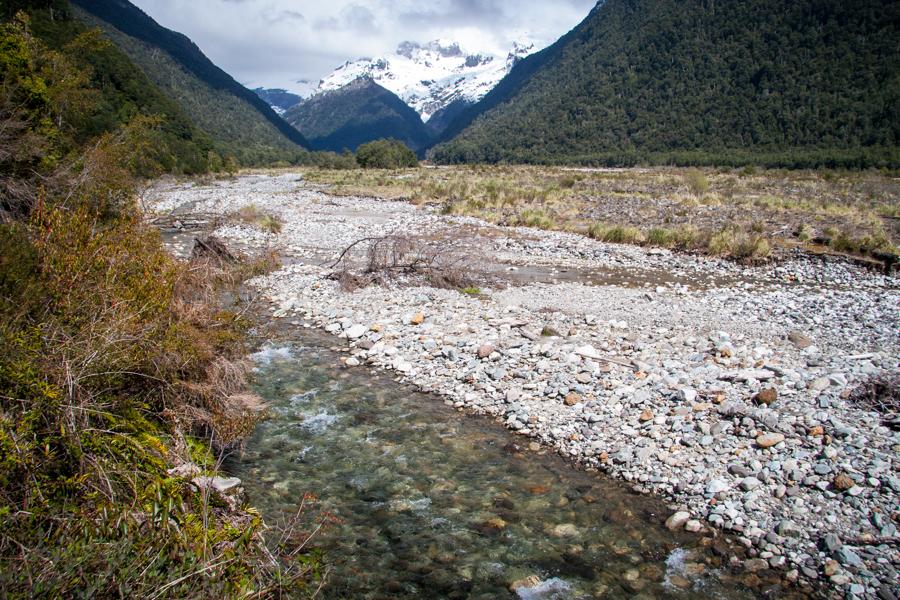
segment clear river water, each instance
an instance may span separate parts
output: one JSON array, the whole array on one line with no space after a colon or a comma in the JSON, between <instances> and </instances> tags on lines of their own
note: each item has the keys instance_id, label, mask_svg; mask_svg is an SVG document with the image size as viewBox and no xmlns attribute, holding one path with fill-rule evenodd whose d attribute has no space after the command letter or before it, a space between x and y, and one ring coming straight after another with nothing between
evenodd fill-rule
<instances>
[{"instance_id":1,"label":"clear river water","mask_svg":"<svg viewBox=\"0 0 900 600\"><path fill-rule=\"evenodd\" d=\"M727 573L728 556L706 537L667 530L662 524L670 512L661 500L640 495L614 480L573 468L556 454L530 451L529 440L512 434L489 419L459 414L436 396L425 394L363 368L344 369L319 333L281 347L268 346L254 356L258 366L256 389L270 403L271 417L260 425L241 456L230 459L225 470L243 480L248 499L270 522L295 514L305 493L312 492L338 521L319 533L313 542L324 550L330 570L322 595L326 598L686 598L753 598L760 594ZM511 583L530 577L534 585L511 592Z\"/></svg>"}]
</instances>

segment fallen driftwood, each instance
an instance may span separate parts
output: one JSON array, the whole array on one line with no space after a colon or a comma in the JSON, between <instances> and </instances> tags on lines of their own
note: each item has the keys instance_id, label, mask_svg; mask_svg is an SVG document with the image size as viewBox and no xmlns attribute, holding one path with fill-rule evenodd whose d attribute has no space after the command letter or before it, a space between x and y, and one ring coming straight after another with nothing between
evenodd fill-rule
<instances>
[{"instance_id":1,"label":"fallen driftwood","mask_svg":"<svg viewBox=\"0 0 900 600\"><path fill-rule=\"evenodd\" d=\"M214 236L210 235L203 238L195 237L191 257L194 260L202 260L204 259L217 261L219 263L233 263L238 261L237 257L229 251L226 245L220 240Z\"/></svg>"},{"instance_id":2,"label":"fallen driftwood","mask_svg":"<svg viewBox=\"0 0 900 600\"><path fill-rule=\"evenodd\" d=\"M357 240L344 249L330 267L332 271L328 277L339 282L344 290L350 291L374 284L387 284L403 277L423 280L433 287L450 288L462 288L472 285L474 275L479 271L475 267L475 258L466 238L458 237L436 239L425 237L392 234L379 237L368 237Z\"/></svg>"},{"instance_id":3,"label":"fallen driftwood","mask_svg":"<svg viewBox=\"0 0 900 600\"><path fill-rule=\"evenodd\" d=\"M610 357L607 357L599 354L593 347L588 345L579 348L575 350L575 354L591 360L612 364L630 369L634 369L634 365L630 362L627 362Z\"/></svg>"}]
</instances>

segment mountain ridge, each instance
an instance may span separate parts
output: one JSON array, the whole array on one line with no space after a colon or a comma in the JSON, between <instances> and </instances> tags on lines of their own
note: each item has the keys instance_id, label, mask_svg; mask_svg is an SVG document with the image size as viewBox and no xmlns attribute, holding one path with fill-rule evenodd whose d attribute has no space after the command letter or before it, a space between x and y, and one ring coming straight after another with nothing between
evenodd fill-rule
<instances>
[{"instance_id":1,"label":"mountain ridge","mask_svg":"<svg viewBox=\"0 0 900 600\"><path fill-rule=\"evenodd\" d=\"M463 49L458 42L436 40L423 44L408 41L400 44L393 54L348 61L323 78L313 95L338 89L362 77L368 77L399 97L419 114L425 123L454 103L475 103L487 93L505 76L518 60L535 50L534 42L516 43L506 56L484 52L472 53Z\"/></svg>"},{"instance_id":2,"label":"mountain ridge","mask_svg":"<svg viewBox=\"0 0 900 600\"><path fill-rule=\"evenodd\" d=\"M430 155L439 162L506 162L628 165L643 161L701 164L744 164L752 162L774 166L873 166L898 164L900 61L895 41L898 37L898 4L887 0L863 0L849 7L836 0L752 0L740 3L717 3L701 0L608 0L597 5L583 22L549 48L520 62L498 86L450 125Z\"/></svg>"},{"instance_id":3,"label":"mountain ridge","mask_svg":"<svg viewBox=\"0 0 900 600\"><path fill-rule=\"evenodd\" d=\"M227 73L207 58L196 44L183 34L168 29L160 25L142 10L126 0L70 0L73 4L114 27L126 35L161 49L166 52L185 69L215 90L226 91L249 104L282 135L296 145L308 149L309 145L305 138L276 114L267 103L250 90L236 81Z\"/></svg>"},{"instance_id":4,"label":"mountain ridge","mask_svg":"<svg viewBox=\"0 0 900 600\"><path fill-rule=\"evenodd\" d=\"M392 92L368 77L361 77L337 89L316 94L294 106L285 113L284 118L306 136L315 149L340 152L346 149L354 151L362 144L382 138L392 138L400 140L415 151L423 150L430 140L430 133L416 112Z\"/></svg>"}]
</instances>

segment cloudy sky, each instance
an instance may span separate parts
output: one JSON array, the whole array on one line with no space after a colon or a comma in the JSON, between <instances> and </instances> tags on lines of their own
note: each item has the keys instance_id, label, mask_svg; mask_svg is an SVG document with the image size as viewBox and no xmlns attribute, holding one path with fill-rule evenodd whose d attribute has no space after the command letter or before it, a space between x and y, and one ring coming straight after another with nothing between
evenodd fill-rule
<instances>
[{"instance_id":1,"label":"cloudy sky","mask_svg":"<svg viewBox=\"0 0 900 600\"><path fill-rule=\"evenodd\" d=\"M184 33L196 43L211 60L249 87L281 87L297 91L306 91L335 68L348 60L390 53L403 41L427 42L438 38L459 41L466 50L506 52L515 40L527 37L548 44L572 28L588 14L597 0L375 0L131 0L164 26Z\"/></svg>"}]
</instances>

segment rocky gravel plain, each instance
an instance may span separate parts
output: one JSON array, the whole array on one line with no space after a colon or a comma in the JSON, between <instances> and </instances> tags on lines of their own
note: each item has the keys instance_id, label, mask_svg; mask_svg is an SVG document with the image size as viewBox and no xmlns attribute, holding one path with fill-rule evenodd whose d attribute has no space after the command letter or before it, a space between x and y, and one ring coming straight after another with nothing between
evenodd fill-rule
<instances>
[{"instance_id":1,"label":"rocky gravel plain","mask_svg":"<svg viewBox=\"0 0 900 600\"><path fill-rule=\"evenodd\" d=\"M747 546L749 558L734 566L751 578L760 571L778 569L787 579L830 596L895 599L900 588L900 503L900 433L887 415L856 403L850 392L874 376L896 376L900 367L900 285L897 279L838 260L799 255L778 264L750 267L719 260L594 241L574 234L498 228L470 218L444 216L403 202L332 196L291 174L255 174L205 185L164 180L146 194L147 207L156 214L231 214L251 203L284 221L277 236L246 225L224 224L214 233L238 249L277 248L286 259L284 268L251 281L275 319L328 330L344 350L347 368L385 368L462 410L492 416L533 443L632 483L637 489L669 498L672 511L665 526L693 531L721 530ZM327 277L330 262L357 239L399 232L438 236L466 234L470 247L495 267L477 294L432 287L413 281L346 292ZM524 281L502 275L538 266L539 274ZM579 282L581 271L597 275ZM184 241L175 251L190 251Z\"/></svg>"}]
</instances>

